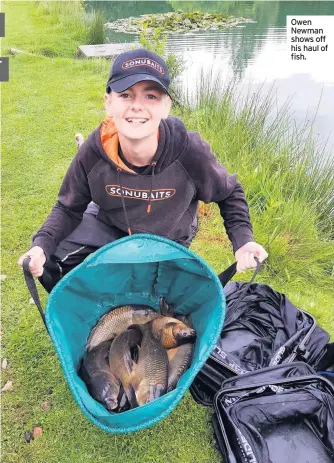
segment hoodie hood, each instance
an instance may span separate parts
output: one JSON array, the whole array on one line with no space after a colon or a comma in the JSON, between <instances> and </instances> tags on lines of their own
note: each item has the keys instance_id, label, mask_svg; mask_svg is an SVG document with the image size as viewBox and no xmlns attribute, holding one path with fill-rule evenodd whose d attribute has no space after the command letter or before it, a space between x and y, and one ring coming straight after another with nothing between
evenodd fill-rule
<instances>
[{"instance_id":1,"label":"hoodie hood","mask_svg":"<svg viewBox=\"0 0 334 463\"><path fill-rule=\"evenodd\" d=\"M159 173L165 169L183 154L187 147L188 142L187 131L183 122L178 117L170 116L166 119L162 119L159 126L158 143L158 147L155 155L150 164L155 164L155 173ZM97 152L112 165L115 169L120 168L125 172L136 174L135 172L125 165L118 154L118 145L119 143L118 134L112 119L108 117L102 123L89 137L87 140L90 148ZM141 175L150 175L153 167L149 166Z\"/></svg>"}]
</instances>

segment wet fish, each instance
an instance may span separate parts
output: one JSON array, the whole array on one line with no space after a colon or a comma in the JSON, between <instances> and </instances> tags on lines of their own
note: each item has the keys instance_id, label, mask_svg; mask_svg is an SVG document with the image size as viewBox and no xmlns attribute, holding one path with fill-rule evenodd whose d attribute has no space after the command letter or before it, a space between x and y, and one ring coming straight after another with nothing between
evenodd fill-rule
<instances>
[{"instance_id":1,"label":"wet fish","mask_svg":"<svg viewBox=\"0 0 334 463\"><path fill-rule=\"evenodd\" d=\"M114 309L103 316L100 319L90 333L86 345L87 350L90 350L98 345L105 340L113 338L128 328L132 324L141 324L146 323L158 317L162 316L149 307L144 305L126 305Z\"/></svg>"},{"instance_id":2,"label":"wet fish","mask_svg":"<svg viewBox=\"0 0 334 463\"><path fill-rule=\"evenodd\" d=\"M186 315L175 314L174 317L185 324L186 325L191 328L193 328L192 319L190 314Z\"/></svg>"},{"instance_id":3,"label":"wet fish","mask_svg":"<svg viewBox=\"0 0 334 463\"><path fill-rule=\"evenodd\" d=\"M196 337L196 333L194 329L189 327L180 321L175 318L169 317L160 317L153 320L152 325L152 332L154 337L161 342L161 345L167 349L175 348L183 344L195 341Z\"/></svg>"},{"instance_id":4,"label":"wet fish","mask_svg":"<svg viewBox=\"0 0 334 463\"><path fill-rule=\"evenodd\" d=\"M120 391L120 381L112 372L109 366L109 352L111 344L110 339L102 343L93 349L84 356L79 374L85 382L88 390L92 397L103 405L110 411L115 409L118 405L117 399Z\"/></svg>"},{"instance_id":5,"label":"wet fish","mask_svg":"<svg viewBox=\"0 0 334 463\"><path fill-rule=\"evenodd\" d=\"M141 346L139 350L138 362L137 366L133 369L131 381L135 391L137 401L139 405L143 405L152 401L166 393L168 381L168 358L166 350L162 346L159 341L154 338L152 332L152 321L144 325L132 325L131 328L135 328L141 331L142 337Z\"/></svg>"},{"instance_id":6,"label":"wet fish","mask_svg":"<svg viewBox=\"0 0 334 463\"><path fill-rule=\"evenodd\" d=\"M131 407L124 390L122 384L120 387L120 390L117 401L118 401L118 407L112 411L115 411L113 412L121 413L130 409Z\"/></svg>"},{"instance_id":7,"label":"wet fish","mask_svg":"<svg viewBox=\"0 0 334 463\"><path fill-rule=\"evenodd\" d=\"M191 363L193 352L193 344L187 343L178 347L167 351L169 363L168 368L168 385L167 392L173 390L176 386L178 381L182 375L189 367Z\"/></svg>"},{"instance_id":8,"label":"wet fish","mask_svg":"<svg viewBox=\"0 0 334 463\"><path fill-rule=\"evenodd\" d=\"M134 390L131 383L131 375L134 365L136 365L131 356L131 349L141 342L142 334L140 330L136 329L129 329L116 336L110 347L109 356L109 365L112 372L119 380L122 385L127 398L132 408L138 406Z\"/></svg>"}]
</instances>

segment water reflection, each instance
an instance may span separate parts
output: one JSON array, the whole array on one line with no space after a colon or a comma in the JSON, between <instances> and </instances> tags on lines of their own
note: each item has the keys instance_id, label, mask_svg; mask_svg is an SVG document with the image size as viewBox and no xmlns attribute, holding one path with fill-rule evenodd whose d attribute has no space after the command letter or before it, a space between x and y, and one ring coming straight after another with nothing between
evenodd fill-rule
<instances>
[{"instance_id":1,"label":"water reflection","mask_svg":"<svg viewBox=\"0 0 334 463\"><path fill-rule=\"evenodd\" d=\"M334 15L334 2L305 2L301 1L287 2L283 1L253 2L205 2L149 1L135 2L121 1L119 2L86 2L86 8L94 8L103 11L105 18L111 21L119 18L151 13L162 13L179 10L225 13L253 19L257 22L239 27L217 31L207 31L182 34L169 34L167 40L167 53L180 53L186 61L186 69L182 76L182 88L194 93L196 88L194 76L199 76L202 72L222 76L226 81L232 78L239 82L239 93L255 91L261 86L265 92L275 81L277 89L277 104L281 104L293 95L292 109L298 124L317 110L315 127L320 139L326 139L334 124L334 115L332 110L334 101L334 66L331 72L320 67L303 72L288 59L289 55L286 40L286 15ZM109 32L108 42L138 42L138 35ZM328 150L334 143L334 134L330 134Z\"/></svg>"}]
</instances>

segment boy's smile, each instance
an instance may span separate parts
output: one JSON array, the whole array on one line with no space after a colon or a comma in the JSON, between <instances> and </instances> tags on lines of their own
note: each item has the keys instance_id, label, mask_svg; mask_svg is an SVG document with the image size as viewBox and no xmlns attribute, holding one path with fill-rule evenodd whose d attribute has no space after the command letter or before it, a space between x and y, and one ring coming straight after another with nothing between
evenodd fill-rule
<instances>
[{"instance_id":1,"label":"boy's smile","mask_svg":"<svg viewBox=\"0 0 334 463\"><path fill-rule=\"evenodd\" d=\"M108 116L112 117L118 132L126 138L130 140L138 140L146 138L156 134L162 118L167 118L170 110L171 102L170 98L159 85L151 81L141 81L121 93L112 92L105 95L105 107Z\"/></svg>"}]
</instances>

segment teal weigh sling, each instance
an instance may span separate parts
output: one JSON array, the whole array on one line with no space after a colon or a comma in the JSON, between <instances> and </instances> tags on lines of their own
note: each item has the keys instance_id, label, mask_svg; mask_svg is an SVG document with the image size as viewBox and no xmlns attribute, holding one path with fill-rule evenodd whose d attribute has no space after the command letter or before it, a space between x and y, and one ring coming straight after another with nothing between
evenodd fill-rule
<instances>
[{"instance_id":1,"label":"teal weigh sling","mask_svg":"<svg viewBox=\"0 0 334 463\"><path fill-rule=\"evenodd\" d=\"M47 303L45 317L46 326L53 342L70 389L78 405L86 417L99 428L111 433L127 433L137 431L153 425L164 418L176 407L213 350L222 329L225 313L225 299L222 286L217 276L205 261L189 250L176 243L161 237L150 235L138 234L115 241L105 246L89 256L85 261L65 276L52 290ZM192 363L189 369L183 374L174 390L147 404L122 413L114 413L107 410L89 394L85 384L78 374L81 360L85 353L86 340L91 330L102 316L114 308L129 304L145 304L160 312L160 297L175 306L175 313L183 315L191 314L192 323L197 335Z\"/></svg>"}]
</instances>

